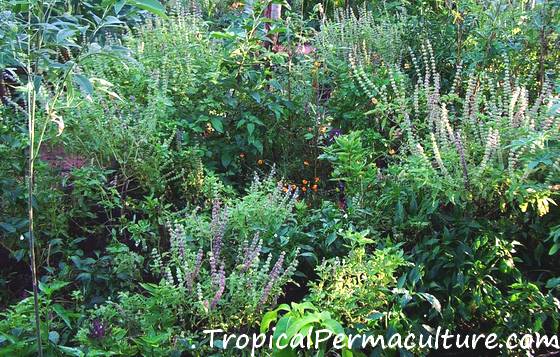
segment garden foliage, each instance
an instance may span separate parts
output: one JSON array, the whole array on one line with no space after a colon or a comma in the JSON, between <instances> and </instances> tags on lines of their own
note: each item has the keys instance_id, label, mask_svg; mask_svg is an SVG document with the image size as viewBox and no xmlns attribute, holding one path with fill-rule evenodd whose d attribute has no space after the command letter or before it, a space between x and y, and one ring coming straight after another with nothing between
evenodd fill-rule
<instances>
[{"instance_id":1,"label":"garden foliage","mask_svg":"<svg viewBox=\"0 0 560 357\"><path fill-rule=\"evenodd\" d=\"M1 1L0 7L0 357L37 355L39 334L43 352L50 356L134 356L237 355L241 352L218 343L211 349L203 329L219 328L231 333L268 333L272 338L323 329L336 333L392 336L397 333L433 334L438 325L460 333L497 333L502 340L510 333L558 334L560 326L560 156L559 7L556 1L290 1L160 1L152 0L81 2ZM337 350L325 342L308 355L428 355L431 351L417 347L414 351L349 348ZM546 354L553 349L498 351L501 355ZM293 356L303 351L274 349L262 355ZM30 262L37 263L38 284L35 302ZM279 18L271 16L271 7L282 6Z\"/></svg>"}]
</instances>

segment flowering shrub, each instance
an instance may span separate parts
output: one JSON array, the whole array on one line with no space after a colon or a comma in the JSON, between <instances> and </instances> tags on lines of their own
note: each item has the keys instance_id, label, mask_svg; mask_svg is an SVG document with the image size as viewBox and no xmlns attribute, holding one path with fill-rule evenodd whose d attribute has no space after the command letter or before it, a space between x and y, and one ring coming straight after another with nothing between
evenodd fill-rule
<instances>
[{"instance_id":1,"label":"flowering shrub","mask_svg":"<svg viewBox=\"0 0 560 357\"><path fill-rule=\"evenodd\" d=\"M248 239L257 231L263 241L265 249L278 250L289 245L293 247L295 242L290 242L290 230L295 224L294 207L299 195L299 190L290 186L284 190L283 183L274 179L275 172L274 168L267 176L261 178L255 175L246 195L233 202L230 214L230 225L232 233L239 240Z\"/></svg>"},{"instance_id":2,"label":"flowering shrub","mask_svg":"<svg viewBox=\"0 0 560 357\"><path fill-rule=\"evenodd\" d=\"M559 154L558 99L550 82L543 83L541 92L534 95L510 78L506 60L504 77L489 73L471 73L464 89L460 66L447 94L443 94L431 45L428 41L422 46L421 62L411 53L411 60L415 68L412 95L406 94L410 87L405 76L396 67L391 67L391 97L384 96L386 90L378 87L367 77L360 64L356 64L354 77L365 95L380 102L390 100L403 138L399 156L391 159L386 168L381 168L373 183L365 193L365 206L384 214L370 224L374 230L388 234L410 246L417 265L426 270L418 275L418 281L442 301L443 320L450 323L491 320L496 331L510 328L511 317L505 317L497 311L514 309L515 303L509 296L526 296L516 290L527 284L520 271L521 264L538 265L552 258L547 253L557 254L546 235L535 241L540 231L552 229L552 213L559 194L555 186L559 173L556 161ZM558 322L558 310L554 298L545 290L536 294L542 303L535 305L535 315L516 321L516 326L542 326L543 321ZM472 278L476 276L494 277L489 280ZM530 220L539 226L527 225Z\"/></svg>"},{"instance_id":3,"label":"flowering shrub","mask_svg":"<svg viewBox=\"0 0 560 357\"><path fill-rule=\"evenodd\" d=\"M237 248L229 247L224 249L225 244L229 244L224 238L228 222L229 211L227 207L221 208L219 201L215 201L212 212L210 251L206 252L202 249L193 252L187 244L184 230L179 224L171 229L171 250L160 255L154 252L153 271L162 275L165 283L180 289L192 304L195 314L187 314L183 317L190 327L205 324L211 327L251 326L264 307L275 305L284 285L290 281L296 268L297 250L288 264L286 254L282 251L274 263L270 253L266 259L261 254L263 242L258 231L250 241L245 240ZM233 257L225 254L237 254Z\"/></svg>"},{"instance_id":4,"label":"flowering shrub","mask_svg":"<svg viewBox=\"0 0 560 357\"><path fill-rule=\"evenodd\" d=\"M116 335L129 340L117 342L122 348L122 352L128 355L142 347L133 337L140 332L135 326L143 326L157 336L159 348L169 351L174 349L172 340L185 337L183 333L192 333L191 337L196 339L197 329L202 326L209 328L237 329L241 326L247 328L254 326L266 310L275 306L284 286L291 281L297 265L297 250L288 257L284 251L274 261L271 253L265 258L261 252L263 243L258 231L250 241L246 240L234 248L224 239L229 219L229 207L221 207L220 201L215 201L212 210L210 250L194 250L186 235L185 228L178 223L170 229L170 249L160 254L155 249L152 253L151 269L153 274L161 278L160 284L141 284L150 295L121 293L117 302L110 302L102 309L92 312L92 325L101 320L111 331L112 336ZM80 338L83 343L108 349L114 341L114 337L105 336L97 337L83 329ZM142 335L143 341L152 338L148 332ZM116 316L119 311L125 311L125 316Z\"/></svg>"}]
</instances>

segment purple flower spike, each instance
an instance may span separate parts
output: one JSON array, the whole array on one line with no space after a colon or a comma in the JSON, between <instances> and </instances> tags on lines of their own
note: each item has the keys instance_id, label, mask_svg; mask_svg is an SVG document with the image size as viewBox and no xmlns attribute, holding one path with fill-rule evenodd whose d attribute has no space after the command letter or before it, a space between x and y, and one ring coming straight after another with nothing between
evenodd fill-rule
<instances>
[{"instance_id":1,"label":"purple flower spike","mask_svg":"<svg viewBox=\"0 0 560 357\"><path fill-rule=\"evenodd\" d=\"M280 276L283 270L282 267L285 255L285 252L282 252L279 257L277 261L273 267L269 275L269 280L263 291L260 301L260 305L263 306L266 302L274 284Z\"/></svg>"},{"instance_id":2,"label":"purple flower spike","mask_svg":"<svg viewBox=\"0 0 560 357\"><path fill-rule=\"evenodd\" d=\"M200 249L196 257L195 265L193 271L188 274L187 282L187 287L189 291L192 291L193 286L199 273L202 263L202 258L203 260L204 253L202 249Z\"/></svg>"},{"instance_id":3,"label":"purple flower spike","mask_svg":"<svg viewBox=\"0 0 560 357\"><path fill-rule=\"evenodd\" d=\"M213 276L216 272L216 268L217 264L220 259L222 244L223 237L225 233L226 228L228 219L228 213L227 208L222 209L220 201L215 200L213 204L212 215L211 229L212 235L212 255L210 261L211 273Z\"/></svg>"},{"instance_id":4,"label":"purple flower spike","mask_svg":"<svg viewBox=\"0 0 560 357\"><path fill-rule=\"evenodd\" d=\"M213 299L209 305L210 310L214 309L221 298L225 289L226 282L224 269L225 269L223 262L220 267L220 269L217 275L217 279L218 289L215 294Z\"/></svg>"},{"instance_id":5,"label":"purple flower spike","mask_svg":"<svg viewBox=\"0 0 560 357\"><path fill-rule=\"evenodd\" d=\"M101 339L105 337L107 332L107 330L106 326L102 321L98 319L94 319L90 328L90 337L93 339Z\"/></svg>"}]
</instances>

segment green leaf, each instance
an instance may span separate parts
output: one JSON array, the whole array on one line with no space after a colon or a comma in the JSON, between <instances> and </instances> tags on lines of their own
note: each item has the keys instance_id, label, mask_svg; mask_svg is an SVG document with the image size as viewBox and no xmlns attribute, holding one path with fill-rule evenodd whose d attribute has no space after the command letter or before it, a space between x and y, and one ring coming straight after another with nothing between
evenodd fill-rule
<instances>
[{"instance_id":1,"label":"green leaf","mask_svg":"<svg viewBox=\"0 0 560 357\"><path fill-rule=\"evenodd\" d=\"M33 87L36 94L39 93L39 92L41 85L43 77L38 75L35 75L33 79Z\"/></svg>"},{"instance_id":2,"label":"green leaf","mask_svg":"<svg viewBox=\"0 0 560 357\"><path fill-rule=\"evenodd\" d=\"M221 155L221 162L225 169L226 168L230 165L230 164L232 161L232 153L228 151L224 151Z\"/></svg>"},{"instance_id":3,"label":"green leaf","mask_svg":"<svg viewBox=\"0 0 560 357\"><path fill-rule=\"evenodd\" d=\"M441 304L437 298L435 296L428 293L418 293L419 297L420 296L430 303L432 307L433 308L439 313L441 313Z\"/></svg>"},{"instance_id":4,"label":"green leaf","mask_svg":"<svg viewBox=\"0 0 560 357\"><path fill-rule=\"evenodd\" d=\"M288 315L286 315L279 320L276 325L276 328L273 335L274 340L277 340L282 333L286 332L286 331L288 327L294 319L294 318Z\"/></svg>"},{"instance_id":5,"label":"green leaf","mask_svg":"<svg viewBox=\"0 0 560 357\"><path fill-rule=\"evenodd\" d=\"M261 102L261 98L259 93L257 92L253 92L252 91L251 96L257 103L260 103Z\"/></svg>"},{"instance_id":6,"label":"green leaf","mask_svg":"<svg viewBox=\"0 0 560 357\"><path fill-rule=\"evenodd\" d=\"M0 222L0 227L8 233L14 233L16 230L16 228L12 225L8 223L4 222Z\"/></svg>"},{"instance_id":7,"label":"green leaf","mask_svg":"<svg viewBox=\"0 0 560 357\"><path fill-rule=\"evenodd\" d=\"M39 282L39 289L46 295L50 295L56 291L61 289L70 284L69 282L59 281L53 281L55 282L49 284L45 284L41 282Z\"/></svg>"},{"instance_id":8,"label":"green leaf","mask_svg":"<svg viewBox=\"0 0 560 357\"><path fill-rule=\"evenodd\" d=\"M317 315L315 314L311 314L313 315L308 315L302 318L297 320L287 328L287 333L286 331L288 338L289 338L293 336L297 333L305 326L309 324L318 323L319 319Z\"/></svg>"},{"instance_id":9,"label":"green leaf","mask_svg":"<svg viewBox=\"0 0 560 357\"><path fill-rule=\"evenodd\" d=\"M115 3L114 8L116 14L119 14L122 9L126 3L126 0L120 0Z\"/></svg>"},{"instance_id":10,"label":"green leaf","mask_svg":"<svg viewBox=\"0 0 560 357\"><path fill-rule=\"evenodd\" d=\"M161 3L155 0L128 0L128 3L141 9L162 17L166 17L165 10Z\"/></svg>"},{"instance_id":11,"label":"green leaf","mask_svg":"<svg viewBox=\"0 0 560 357\"><path fill-rule=\"evenodd\" d=\"M247 125L247 129L249 136L252 136L253 132L254 132L255 126L253 123L248 123Z\"/></svg>"},{"instance_id":12,"label":"green leaf","mask_svg":"<svg viewBox=\"0 0 560 357\"><path fill-rule=\"evenodd\" d=\"M252 141L254 142L252 143L261 155L263 154L263 145L261 141L257 140L254 140L256 141Z\"/></svg>"},{"instance_id":13,"label":"green leaf","mask_svg":"<svg viewBox=\"0 0 560 357\"><path fill-rule=\"evenodd\" d=\"M55 312L64 322L67 326L67 327L71 329L72 328L71 325L70 319L67 312L62 305L58 304L54 304L52 307Z\"/></svg>"},{"instance_id":14,"label":"green leaf","mask_svg":"<svg viewBox=\"0 0 560 357\"><path fill-rule=\"evenodd\" d=\"M277 319L277 310L273 310L266 313L263 317L261 321L260 331L261 333L265 333L269 328L270 324Z\"/></svg>"},{"instance_id":15,"label":"green leaf","mask_svg":"<svg viewBox=\"0 0 560 357\"><path fill-rule=\"evenodd\" d=\"M559 286L560 286L560 277L555 277L557 278L552 278L548 280L546 284L546 288L550 289L555 288Z\"/></svg>"},{"instance_id":16,"label":"green leaf","mask_svg":"<svg viewBox=\"0 0 560 357\"><path fill-rule=\"evenodd\" d=\"M74 35L76 31L75 30L66 28L67 29L62 29L59 31L58 32L56 36L56 41L58 44L62 44L66 42L69 37Z\"/></svg>"},{"instance_id":17,"label":"green leaf","mask_svg":"<svg viewBox=\"0 0 560 357\"><path fill-rule=\"evenodd\" d=\"M326 243L327 247L331 245L336 239L337 238L337 234L335 232L331 232L328 237L327 236Z\"/></svg>"},{"instance_id":18,"label":"green leaf","mask_svg":"<svg viewBox=\"0 0 560 357\"><path fill-rule=\"evenodd\" d=\"M380 312L376 312L372 314L366 318L371 321L375 321L380 319L384 317L385 315L385 314Z\"/></svg>"},{"instance_id":19,"label":"green leaf","mask_svg":"<svg viewBox=\"0 0 560 357\"><path fill-rule=\"evenodd\" d=\"M341 324L337 321L333 319L328 319L323 322L323 325L336 334L342 334L344 333L344 329Z\"/></svg>"},{"instance_id":20,"label":"green leaf","mask_svg":"<svg viewBox=\"0 0 560 357\"><path fill-rule=\"evenodd\" d=\"M215 32L211 32L210 35L212 38L219 39L235 39L236 35L234 33L228 32L219 32L213 31Z\"/></svg>"},{"instance_id":21,"label":"green leaf","mask_svg":"<svg viewBox=\"0 0 560 357\"><path fill-rule=\"evenodd\" d=\"M83 75L79 74L74 74L73 77L75 82L78 84L82 91L83 91L90 96L93 92L94 88L92 84L88 78Z\"/></svg>"},{"instance_id":22,"label":"green leaf","mask_svg":"<svg viewBox=\"0 0 560 357\"><path fill-rule=\"evenodd\" d=\"M211 123L213 128L220 133L224 133L223 123L222 122L220 118L217 118L215 117L210 119Z\"/></svg>"},{"instance_id":23,"label":"green leaf","mask_svg":"<svg viewBox=\"0 0 560 357\"><path fill-rule=\"evenodd\" d=\"M80 350L80 349L72 347L62 346L58 346L59 349L64 353L71 356L81 357L85 356L85 353ZM89 352L88 356L93 356L93 354L91 354L92 351L90 349L90 353Z\"/></svg>"},{"instance_id":24,"label":"green leaf","mask_svg":"<svg viewBox=\"0 0 560 357\"><path fill-rule=\"evenodd\" d=\"M560 249L560 245L558 244L554 244L556 245L553 245L549 251L549 255L553 255L557 253Z\"/></svg>"}]
</instances>

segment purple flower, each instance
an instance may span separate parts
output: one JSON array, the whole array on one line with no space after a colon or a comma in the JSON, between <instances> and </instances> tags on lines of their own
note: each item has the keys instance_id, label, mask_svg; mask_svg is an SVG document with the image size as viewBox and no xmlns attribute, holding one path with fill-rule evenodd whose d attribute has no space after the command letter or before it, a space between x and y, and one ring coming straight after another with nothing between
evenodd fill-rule
<instances>
[{"instance_id":1,"label":"purple flower","mask_svg":"<svg viewBox=\"0 0 560 357\"><path fill-rule=\"evenodd\" d=\"M283 270L282 267L285 255L285 252L282 252L279 257L277 261L270 272L268 282L263 291L260 301L260 305L263 306L266 302L274 284L278 279Z\"/></svg>"},{"instance_id":2,"label":"purple flower","mask_svg":"<svg viewBox=\"0 0 560 357\"><path fill-rule=\"evenodd\" d=\"M467 190L469 186L469 182L468 169L465 154L464 147L462 142L461 137L459 132L456 132L454 136L454 142L457 150L460 156L460 160L461 162L464 179L464 185Z\"/></svg>"},{"instance_id":3,"label":"purple flower","mask_svg":"<svg viewBox=\"0 0 560 357\"><path fill-rule=\"evenodd\" d=\"M335 140L335 139L341 135L342 135L342 133L341 129L336 128L332 128L328 133L327 138L327 142L328 144L332 144Z\"/></svg>"},{"instance_id":4,"label":"purple flower","mask_svg":"<svg viewBox=\"0 0 560 357\"><path fill-rule=\"evenodd\" d=\"M90 327L90 335L89 333L90 338L95 339L101 339L105 337L107 332L107 329L105 323L98 319L94 319Z\"/></svg>"},{"instance_id":5,"label":"purple flower","mask_svg":"<svg viewBox=\"0 0 560 357\"><path fill-rule=\"evenodd\" d=\"M346 197L345 199L344 195L340 195L338 199L338 206L340 210L345 211L346 211L347 207Z\"/></svg>"},{"instance_id":6,"label":"purple flower","mask_svg":"<svg viewBox=\"0 0 560 357\"><path fill-rule=\"evenodd\" d=\"M209 305L209 309L214 309L221 298L225 289L226 280L225 279L225 273L224 268L225 270L224 264L222 263L218 272L215 277L216 281L214 282L218 285L218 289L215 294L214 297Z\"/></svg>"},{"instance_id":7,"label":"purple flower","mask_svg":"<svg viewBox=\"0 0 560 357\"><path fill-rule=\"evenodd\" d=\"M338 190L340 193L344 193L345 187L345 183L343 181L339 181L338 184Z\"/></svg>"},{"instance_id":8,"label":"purple flower","mask_svg":"<svg viewBox=\"0 0 560 357\"><path fill-rule=\"evenodd\" d=\"M195 265L193 271L188 274L187 279L187 287L189 291L191 291L193 287L195 281L199 273L201 267L203 256L204 254L202 249L200 249L196 257Z\"/></svg>"},{"instance_id":9,"label":"purple flower","mask_svg":"<svg viewBox=\"0 0 560 357\"><path fill-rule=\"evenodd\" d=\"M212 237L212 250L210 260L211 274L214 275L216 271L216 266L220 258L223 237L226 229L228 218L228 213L226 208L221 209L220 201L215 200L213 204L212 215L211 227Z\"/></svg>"},{"instance_id":10,"label":"purple flower","mask_svg":"<svg viewBox=\"0 0 560 357\"><path fill-rule=\"evenodd\" d=\"M343 181L339 181L338 184L338 208L344 211L347 209L347 205L345 193L345 184Z\"/></svg>"},{"instance_id":11,"label":"purple flower","mask_svg":"<svg viewBox=\"0 0 560 357\"><path fill-rule=\"evenodd\" d=\"M241 271L244 272L248 270L253 262L258 256L261 250L262 246L262 239L259 238L259 232L256 232L254 236L253 240L250 246L244 248L244 253L245 257Z\"/></svg>"}]
</instances>

